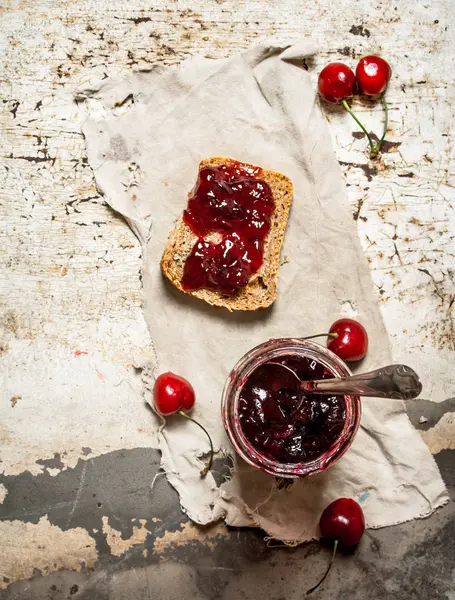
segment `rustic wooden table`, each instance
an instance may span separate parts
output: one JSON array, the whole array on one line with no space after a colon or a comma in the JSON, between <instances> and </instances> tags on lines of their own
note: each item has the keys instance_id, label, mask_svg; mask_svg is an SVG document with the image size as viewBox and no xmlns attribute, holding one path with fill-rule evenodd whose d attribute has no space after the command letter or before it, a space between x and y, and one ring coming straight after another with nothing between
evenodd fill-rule
<instances>
[{"instance_id":1,"label":"rustic wooden table","mask_svg":"<svg viewBox=\"0 0 455 600\"><path fill-rule=\"evenodd\" d=\"M433 452L453 497L455 436L453 424L455 377L455 184L453 134L454 117L454 14L450 0L408 1L355 0L300 2L296 0L162 0L157 2L90 0L6 0L1 8L1 142L0 175L2 262L0 355L2 376L0 414L0 599L127 598L300 598L327 560L326 550L312 544L293 550L270 550L258 532L228 531L221 525L202 531L191 525L179 510L177 499L162 477L157 481L152 502L149 485L159 467L137 367L142 357L153 353L141 310L140 248L133 234L97 193L80 129L86 109L72 100L77 90L103 78L123 74L141 64L176 64L192 54L223 58L269 36L284 42L311 37L321 50L309 67L314 81L325 62L341 59L353 67L363 53L380 53L394 66L388 97L391 106L387 148L380 159L371 163L365 153L366 143L347 114L338 108L324 110L333 135L334 148L344 171L352 212L371 270L396 360L413 364L425 383L424 398L408 406L410 417ZM453 566L455 531L452 504L426 520L369 533L357 555L343 558L318 598L455 598ZM381 131L381 105L354 103L371 130Z\"/></svg>"}]
</instances>

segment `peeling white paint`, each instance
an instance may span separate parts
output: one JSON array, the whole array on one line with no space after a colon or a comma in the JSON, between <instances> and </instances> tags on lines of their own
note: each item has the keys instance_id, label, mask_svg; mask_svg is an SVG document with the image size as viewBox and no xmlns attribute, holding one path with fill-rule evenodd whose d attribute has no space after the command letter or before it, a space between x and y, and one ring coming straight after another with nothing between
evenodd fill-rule
<instances>
[{"instance_id":1,"label":"peeling white paint","mask_svg":"<svg viewBox=\"0 0 455 600\"><path fill-rule=\"evenodd\" d=\"M160 555L170 548L184 545L190 542L198 542L211 548L215 547L217 538L228 536L228 529L224 522L220 522L208 527L201 527L187 520L183 525L181 530L165 532L163 536L158 538L154 541L153 552Z\"/></svg>"},{"instance_id":2,"label":"peeling white paint","mask_svg":"<svg viewBox=\"0 0 455 600\"><path fill-rule=\"evenodd\" d=\"M146 527L146 520L142 519L139 519L140 527L134 526L133 528L133 532L130 538L123 539L121 533L109 525L107 516L102 516L103 530L106 536L106 540L111 552L114 556L120 556L130 549L134 546L144 544L149 533Z\"/></svg>"},{"instance_id":3,"label":"peeling white paint","mask_svg":"<svg viewBox=\"0 0 455 600\"><path fill-rule=\"evenodd\" d=\"M91 447L90 458L121 448L149 447L156 445L153 429L154 419L143 400L141 377L132 366L106 359L104 353L85 344L54 342L35 340L32 345L22 340L11 340L8 354L3 359L4 367L9 375L2 393L9 394L29 380L30 390L14 408L6 411L1 420L0 431L1 462L0 471L11 476L28 470L35 475L43 472L46 468L35 461L52 458L58 453L65 468L75 466L80 458L87 459L81 448ZM114 334L111 328L102 333L103 345ZM138 325L131 322L130 341L134 331L138 331L143 324L141 318ZM59 473L61 469L47 468L48 472L53 476ZM82 347L88 355L75 356L75 352Z\"/></svg>"},{"instance_id":4,"label":"peeling white paint","mask_svg":"<svg viewBox=\"0 0 455 600\"><path fill-rule=\"evenodd\" d=\"M5 589L11 582L32 577L36 568L44 575L63 569L67 569L79 571L84 568L93 568L98 558L95 542L85 529L79 528L63 531L58 527L50 523L46 514L37 524L27 523L20 521L0 521L0 589Z\"/></svg>"},{"instance_id":5,"label":"peeling white paint","mask_svg":"<svg viewBox=\"0 0 455 600\"><path fill-rule=\"evenodd\" d=\"M443 25L449 18L450 2L438 0L401 13L397 23L393 3L363 2L362 22L372 37L352 36L353 10L346 4L317 0L308 6L294 1L287 17L280 4L226 0L220 4L186 0L149 13L138 0L112 11L104 0L75 0L69 3L56 3L50 20L44 3L19 3L20 10L9 7L2 11L1 70L0 92L5 100L0 116L4 150L0 159L0 190L8 226L0 231L8 273L1 286L0 339L0 470L7 474L44 471L35 461L60 455L64 468L75 466L85 446L92 449L91 457L118 449L157 445L151 431L151 416L143 404L140 376L133 371L152 350L141 308L140 247L128 227L107 208L97 192L91 171L85 163L84 141L80 131L85 109L73 102L74 91L106 76L129 73L134 62L173 64L194 53L221 58L271 35L286 43L310 35L321 51L313 60L312 81L326 62L340 59L354 67L356 61L335 51L346 46L357 56L379 49L392 64L393 76L388 93L391 109L388 139L402 144L376 164L378 173L370 182L358 165L366 165L365 140L351 137L356 124L343 111L326 111L337 155L342 162L353 213L363 201L357 220L359 234L370 264L397 362L407 362L419 372L424 383L424 397L440 401L452 395L455 388L450 328L453 318L448 308L453 286L448 270L453 264L455 249L448 232L455 231L451 133L455 109L448 90L453 88L453 73L445 67L453 53L450 28L446 34ZM88 564L97 558L92 539L82 530L61 531L42 519L37 526L16 521L0 523L1 574L9 564L11 579L31 576L34 568L77 568L79 554ZM446 447L451 425L443 419L434 429L421 433L433 451ZM380 108L354 103L368 127L378 132L382 124ZM135 26L132 17L149 16L153 21ZM336 31L328 42L327 23L336 23ZM52 540L44 552L36 548L43 539ZM257 14L261 30L250 24ZM390 37L390 22L397 33ZM417 269L426 268L433 278Z\"/></svg>"},{"instance_id":6,"label":"peeling white paint","mask_svg":"<svg viewBox=\"0 0 455 600\"><path fill-rule=\"evenodd\" d=\"M61 471L61 469L55 468L51 468L47 467L46 470L49 475L53 477L57 476Z\"/></svg>"},{"instance_id":7,"label":"peeling white paint","mask_svg":"<svg viewBox=\"0 0 455 600\"><path fill-rule=\"evenodd\" d=\"M2 504L8 493L8 491L6 487L2 484L0 484L0 504Z\"/></svg>"},{"instance_id":8,"label":"peeling white paint","mask_svg":"<svg viewBox=\"0 0 455 600\"><path fill-rule=\"evenodd\" d=\"M454 242L446 233L455 230L453 176L450 170L451 150L447 135L454 120L454 106L446 92L454 76L445 68L445 57L451 57L450 36L441 25L447 20L447 3L438 0L416 12L407 11L396 24L393 6L379 6L370 0L363 7L371 37L350 34L353 13L340 4L327 6L327 0L318 0L309 8L297 5L284 20L281 7L271 4L265 13L260 5L228 0L217 6L198 0L186 0L162 13L141 12L142 3L134 0L114 14L93 8L93 0L78 0L73 8L57 6L52 22L43 17L41 4L31 4L20 11L5 8L1 18L5 37L2 58L2 95L7 101L0 116L0 125L5 134L5 151L0 159L0 187L9 225L1 232L10 274L2 287L0 357L5 383L0 392L0 442L3 473L43 472L37 461L61 453L64 466L75 466L84 445L92 448L94 456L117 449L157 445L150 428L151 416L143 405L140 378L132 368L153 352L141 309L140 248L129 228L106 207L95 186L92 172L85 163L85 146L79 127L85 117L83 105L73 103L75 90L108 76L128 73L134 63L177 63L190 53L223 57L270 35L288 43L309 34L320 48L310 73L315 83L323 63L339 58L354 66L356 60L333 52L349 44L356 56L379 47L394 67L388 96L391 108L388 139L401 144L375 164L377 173L370 182L359 165L367 165L365 140L351 137L357 126L343 111L326 111L336 152L343 165L351 207L357 215L358 231L377 285L396 360L409 362L422 376L425 397L443 401L454 390L453 351L449 337L451 280L448 271L455 253ZM355 108L372 130L381 130L381 106L371 108L355 102ZM402 63L403 46L390 43L390 21L394 22L397 39L414 41L406 47L407 63ZM329 12L338 32L327 46L326 23ZM252 10L261 14L261 32L250 26ZM131 19L145 14L152 21L136 26ZM145 30L155 31L156 38L143 37ZM10 398L22 396L13 409ZM347 305L340 312L353 315ZM58 44L54 25L59 21Z\"/></svg>"},{"instance_id":9,"label":"peeling white paint","mask_svg":"<svg viewBox=\"0 0 455 600\"><path fill-rule=\"evenodd\" d=\"M450 449L455 450L455 413L445 413L434 427L426 431L421 431L420 433L432 453L436 454L444 450Z\"/></svg>"}]
</instances>

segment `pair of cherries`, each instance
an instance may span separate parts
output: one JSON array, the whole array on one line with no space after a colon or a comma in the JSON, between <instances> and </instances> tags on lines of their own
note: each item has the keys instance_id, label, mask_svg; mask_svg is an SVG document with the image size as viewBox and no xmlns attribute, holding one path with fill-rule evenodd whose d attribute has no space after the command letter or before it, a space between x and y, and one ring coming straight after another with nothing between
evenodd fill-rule
<instances>
[{"instance_id":1,"label":"pair of cherries","mask_svg":"<svg viewBox=\"0 0 455 600\"><path fill-rule=\"evenodd\" d=\"M362 58L357 65L355 74L348 66L343 63L335 62L328 65L321 71L318 81L318 90L321 97L330 104L342 104L351 115L365 133L370 145L370 157L374 158L379 152L386 135L388 120L388 112L385 94L391 74L390 64L379 56L370 55ZM363 94L369 96L380 96L385 113L384 128L382 138L375 145L371 136L358 118L352 111L347 101L356 93L357 89Z\"/></svg>"},{"instance_id":2,"label":"pair of cherries","mask_svg":"<svg viewBox=\"0 0 455 600\"><path fill-rule=\"evenodd\" d=\"M355 74L348 66L343 63L335 62L328 65L320 72L318 83L318 90L320 94L327 102L337 104L352 97L356 93L357 85L363 95L373 96L381 94L385 91L391 75L391 69L389 64L385 60L380 57L371 55L362 58L357 65Z\"/></svg>"}]
</instances>

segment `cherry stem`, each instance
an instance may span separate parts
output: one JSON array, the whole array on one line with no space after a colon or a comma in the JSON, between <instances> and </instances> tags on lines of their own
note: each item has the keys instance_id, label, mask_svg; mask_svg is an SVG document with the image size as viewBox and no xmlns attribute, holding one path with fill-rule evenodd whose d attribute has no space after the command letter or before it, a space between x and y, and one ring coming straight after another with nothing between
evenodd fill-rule
<instances>
[{"instance_id":1,"label":"cherry stem","mask_svg":"<svg viewBox=\"0 0 455 600\"><path fill-rule=\"evenodd\" d=\"M330 562L326 571L323 576L317 584L317 585L307 591L306 594L307 595L311 594L314 591L321 585L327 576L331 568L334 561L338 545L338 540L335 540L334 543L332 555Z\"/></svg>"},{"instance_id":2,"label":"cherry stem","mask_svg":"<svg viewBox=\"0 0 455 600\"><path fill-rule=\"evenodd\" d=\"M375 144L364 126L354 113L349 105L346 100L342 100L342 103L345 108L354 119L361 128L366 135L368 139L370 147L370 158L372 159L376 157L379 153L386 136L388 125L388 107L385 96L387 90L383 90L385 91L381 95L381 101L384 111L384 120L383 133L381 139Z\"/></svg>"},{"instance_id":3,"label":"cherry stem","mask_svg":"<svg viewBox=\"0 0 455 600\"><path fill-rule=\"evenodd\" d=\"M385 138L387 132L388 124L388 107L387 102L385 97L386 89L381 96L381 101L384 111L384 123L383 134L379 143L379 149L382 144Z\"/></svg>"},{"instance_id":4,"label":"cherry stem","mask_svg":"<svg viewBox=\"0 0 455 600\"><path fill-rule=\"evenodd\" d=\"M322 334L317 334L300 338L306 340L307 340L319 337L327 337L334 338L338 337L338 334L336 333L320 333Z\"/></svg>"},{"instance_id":5,"label":"cherry stem","mask_svg":"<svg viewBox=\"0 0 455 600\"><path fill-rule=\"evenodd\" d=\"M354 113L349 105L345 99L343 99L342 102L343 106L357 123L366 135L369 142L371 154L372 155L376 148L370 135L363 124L362 123Z\"/></svg>"},{"instance_id":6,"label":"cherry stem","mask_svg":"<svg viewBox=\"0 0 455 600\"><path fill-rule=\"evenodd\" d=\"M206 429L197 421L181 410L179 410L178 413L180 415L191 421L197 425L204 431L208 438L210 445L210 454L208 462L206 466L200 472L201 478L205 477L211 468L213 463L214 450L212 441L211 437Z\"/></svg>"},{"instance_id":7,"label":"cherry stem","mask_svg":"<svg viewBox=\"0 0 455 600\"><path fill-rule=\"evenodd\" d=\"M372 150L370 154L370 158L376 157L380 150L385 138L387 132L388 124L388 106L385 97L386 89L381 95L381 101L384 111L384 122L383 133L381 138L376 145Z\"/></svg>"}]
</instances>

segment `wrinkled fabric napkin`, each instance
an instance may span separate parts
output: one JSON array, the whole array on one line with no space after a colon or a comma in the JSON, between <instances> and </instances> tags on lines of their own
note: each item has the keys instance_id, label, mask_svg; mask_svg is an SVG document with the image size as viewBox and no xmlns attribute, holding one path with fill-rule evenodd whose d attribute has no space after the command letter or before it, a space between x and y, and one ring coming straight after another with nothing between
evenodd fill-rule
<instances>
[{"instance_id":1,"label":"wrinkled fabric napkin","mask_svg":"<svg viewBox=\"0 0 455 600\"><path fill-rule=\"evenodd\" d=\"M315 102L315 95L303 59L315 52L309 44L285 47L263 44L226 60L189 59L178 68L155 67L120 81L107 80L98 87L78 95L85 100L89 117L83 126L89 158L99 188L108 203L125 218L143 245L144 309L156 353L159 373L169 369L191 380L198 398L193 415L210 431L216 448L234 455L223 429L220 413L220 399L225 380L237 360L254 346L273 337L298 337L326 331L330 323L342 315L355 316L368 328L371 344L362 369L375 368L391 362L388 340L373 293L369 272L348 207L340 169L333 152L327 127ZM424 442L410 424L401 401L364 399L361 426L350 451L334 466L322 474L297 481L287 489L277 491L274 478L251 468L235 456L232 477L221 484L215 473L202 480L199 474L208 444L201 429L178 417L170 418L160 437L162 468L180 496L181 506L191 519L203 525L223 517L229 525L262 527L271 537L295 544L317 537L318 516L326 505L339 496L349 496L362 501L368 527L380 527L428 515L449 499L436 465ZM188 193L196 182L199 160L212 156L226 156L287 174L294 183L295 194L282 254L286 259L280 269L279 296L272 308L242 313L213 308L176 290L161 276L159 264L171 228L186 205Z\"/></svg>"}]
</instances>

